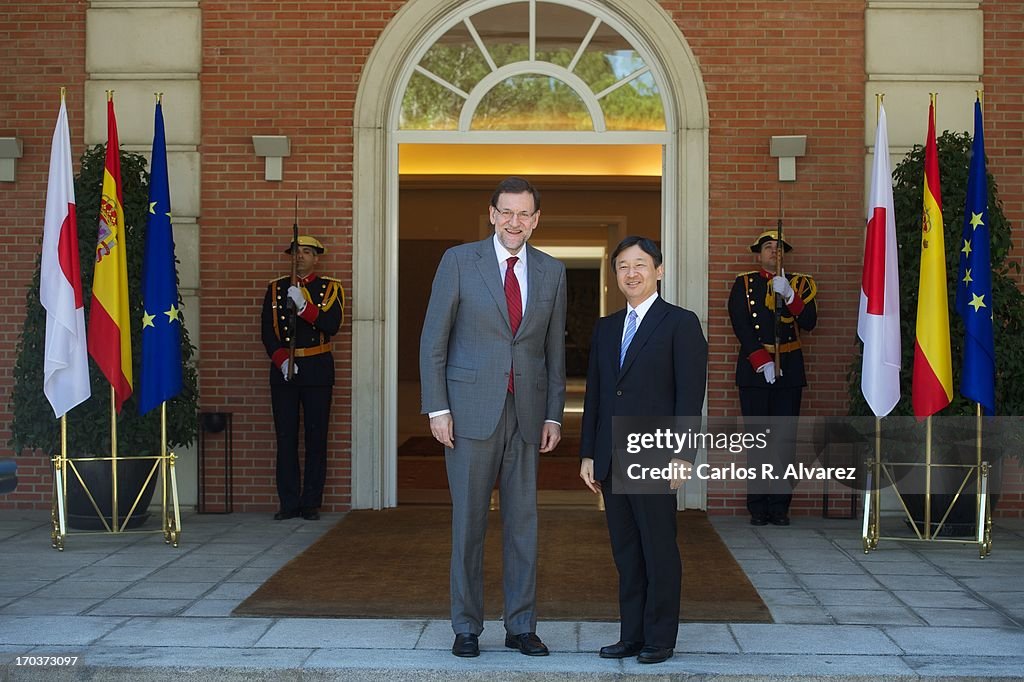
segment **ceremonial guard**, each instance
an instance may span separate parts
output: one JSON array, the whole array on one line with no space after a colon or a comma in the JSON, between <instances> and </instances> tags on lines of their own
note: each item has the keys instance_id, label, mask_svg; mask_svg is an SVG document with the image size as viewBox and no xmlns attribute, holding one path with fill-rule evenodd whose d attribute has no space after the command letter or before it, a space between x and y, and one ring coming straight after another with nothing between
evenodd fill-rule
<instances>
[{"instance_id":1,"label":"ceremonial guard","mask_svg":"<svg viewBox=\"0 0 1024 682\"><path fill-rule=\"evenodd\" d=\"M344 317L344 290L338 280L320 275L315 271L319 258L325 251L323 244L313 237L300 236L284 251L293 257L293 275L280 277L269 282L262 308L262 340L271 362L270 373L271 396L277 443L276 477L280 508L273 518L280 520L301 516L309 521L318 519L326 476L328 427L335 372L330 338L337 333ZM298 434L301 406L305 447L304 480L301 480L298 456Z\"/></svg>"},{"instance_id":2,"label":"ceremonial guard","mask_svg":"<svg viewBox=\"0 0 1024 682\"><path fill-rule=\"evenodd\" d=\"M787 465L795 462L796 420L800 413L802 390L807 383L801 341L801 331L812 331L816 324L816 284L810 275L791 272L779 274L779 238L776 229L761 233L749 249L760 256L760 269L740 274L733 284L728 303L730 319L740 346L735 375L742 410L749 430L771 426L772 432L768 449L748 451L749 464L756 467L757 479L748 482L747 504L752 525L788 525L792 482L782 477ZM770 464L776 478L761 476L763 463ZM783 239L781 243L785 253L793 247Z\"/></svg>"}]
</instances>

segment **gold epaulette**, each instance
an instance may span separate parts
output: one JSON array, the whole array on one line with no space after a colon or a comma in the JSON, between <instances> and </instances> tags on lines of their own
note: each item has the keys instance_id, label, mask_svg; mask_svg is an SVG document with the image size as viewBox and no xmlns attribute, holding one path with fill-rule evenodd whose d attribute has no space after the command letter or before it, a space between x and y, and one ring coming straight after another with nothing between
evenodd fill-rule
<instances>
[{"instance_id":1,"label":"gold epaulette","mask_svg":"<svg viewBox=\"0 0 1024 682\"><path fill-rule=\"evenodd\" d=\"M341 281L338 279L333 277L325 276L321 275L320 278L323 279L330 281L339 283L340 285Z\"/></svg>"},{"instance_id":2,"label":"gold epaulette","mask_svg":"<svg viewBox=\"0 0 1024 682\"><path fill-rule=\"evenodd\" d=\"M339 280L328 277L320 277L332 283L328 288L326 294L321 302L320 306L321 310L328 310L338 300L343 312L345 305L345 296L344 289Z\"/></svg>"},{"instance_id":3,"label":"gold epaulette","mask_svg":"<svg viewBox=\"0 0 1024 682\"><path fill-rule=\"evenodd\" d=\"M817 285L813 278L809 275L792 271L789 275L789 279L794 290L798 293L805 303L810 302L816 296L817 290Z\"/></svg>"},{"instance_id":4,"label":"gold epaulette","mask_svg":"<svg viewBox=\"0 0 1024 682\"><path fill-rule=\"evenodd\" d=\"M272 284L277 282L283 279L290 279L290 275L285 274L287 275L283 275L275 277L268 281L268 284Z\"/></svg>"}]
</instances>

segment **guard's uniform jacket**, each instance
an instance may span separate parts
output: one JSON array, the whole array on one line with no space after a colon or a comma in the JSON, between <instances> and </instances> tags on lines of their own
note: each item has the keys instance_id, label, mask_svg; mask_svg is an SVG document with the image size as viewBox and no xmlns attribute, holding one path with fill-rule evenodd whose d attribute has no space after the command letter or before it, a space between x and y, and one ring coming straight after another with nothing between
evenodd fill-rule
<instances>
[{"instance_id":1,"label":"guard's uniform jacket","mask_svg":"<svg viewBox=\"0 0 1024 682\"><path fill-rule=\"evenodd\" d=\"M735 375L737 387L769 387L763 375L756 372L757 368L775 359L775 316L774 307L776 296L771 284L772 274L762 269L743 273L736 278L729 297L728 309L734 331L741 344ZM774 388L807 386L800 336L800 330L813 331L817 321L815 299L817 289L814 280L808 275L792 272L788 278L795 293L794 299L788 306L780 295L777 302L780 310L779 337L781 374L775 381Z\"/></svg>"},{"instance_id":2,"label":"guard's uniform jacket","mask_svg":"<svg viewBox=\"0 0 1024 682\"><path fill-rule=\"evenodd\" d=\"M271 360L270 373L271 398L277 444L276 479L282 512L316 510L321 506L326 476L327 440L335 372L330 337L338 332L344 313L344 291L338 280L311 274L297 282L307 301L302 313L296 316L295 329L291 328L287 294L291 277L282 277L269 282L262 309L262 341ZM289 356L289 343L295 335L295 361L298 371L286 382L280 367ZM305 458L304 476L300 476L298 449L300 405L304 430Z\"/></svg>"},{"instance_id":3,"label":"guard's uniform jacket","mask_svg":"<svg viewBox=\"0 0 1024 682\"><path fill-rule=\"evenodd\" d=\"M335 376L334 363L331 351L331 337L338 332L344 316L344 290L338 280L313 273L297 282L308 302L302 314L296 316L295 343L296 366L299 371L291 378L295 385L333 385ZM290 285L290 276L285 276L269 282L262 309L262 341L271 360L270 379L272 385L286 383L280 368L289 355L289 346L293 331L289 326L290 316L287 292Z\"/></svg>"}]
</instances>

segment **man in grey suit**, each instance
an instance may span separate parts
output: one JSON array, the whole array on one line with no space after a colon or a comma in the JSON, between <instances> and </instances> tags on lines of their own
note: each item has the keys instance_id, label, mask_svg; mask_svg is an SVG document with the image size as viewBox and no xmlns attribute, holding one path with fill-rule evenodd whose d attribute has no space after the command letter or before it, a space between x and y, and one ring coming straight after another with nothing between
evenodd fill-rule
<instances>
[{"instance_id":1,"label":"man in grey suit","mask_svg":"<svg viewBox=\"0 0 1024 682\"><path fill-rule=\"evenodd\" d=\"M493 192L488 213L495 235L481 241L452 247L444 254L436 272L421 337L420 362L423 413L429 415L432 435L445 446L447 474L452 502L451 615L455 641L451 653L465 658L479 655L478 637L483 628L483 551L491 491L498 480L503 528L503 573L505 645L527 655L544 656L549 651L536 634L535 608L537 541L536 485L539 453L552 451L560 440L565 391L564 342L566 307L566 280L564 264L527 244L540 217L540 194L527 180L507 177Z\"/></svg>"}]
</instances>

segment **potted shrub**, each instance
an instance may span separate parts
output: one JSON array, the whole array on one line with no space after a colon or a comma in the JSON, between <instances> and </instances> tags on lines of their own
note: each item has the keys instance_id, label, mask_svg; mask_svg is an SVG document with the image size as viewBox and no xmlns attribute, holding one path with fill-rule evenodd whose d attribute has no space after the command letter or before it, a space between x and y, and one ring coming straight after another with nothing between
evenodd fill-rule
<instances>
[{"instance_id":1,"label":"potted shrub","mask_svg":"<svg viewBox=\"0 0 1024 682\"><path fill-rule=\"evenodd\" d=\"M976 404L959 393L965 327L954 305L972 141L971 134L946 131L937 139L943 217L953 379L953 402L933 420L933 461L975 463L976 454L971 445ZM923 424L908 427L913 413L911 397L921 248L920 239L923 187L924 147L916 145L894 169L894 203L899 258L902 355L901 399L890 415L904 419L883 420L883 429L902 431L886 441L893 461L923 461ZM1024 337L1024 296L1016 285L1020 275L1020 264L1008 258L1011 245L1011 225L1004 214L994 177L988 173L989 208L996 372L995 387L997 415L1024 415L1024 349L1019 340ZM984 432L985 458L995 464L994 478L990 479L993 506L997 498L1000 457L1010 451L1024 462L1017 423L986 423ZM974 533L976 504L973 484L966 489L947 521L944 534L969 535ZM861 394L861 348L860 344L849 374L850 416L869 416L873 414ZM940 490L933 497L931 515L934 526L943 515L955 490ZM905 501L919 510L912 512L920 527L923 522L924 495L916 495ZM948 471L939 480L957 478Z\"/></svg>"},{"instance_id":2,"label":"potted shrub","mask_svg":"<svg viewBox=\"0 0 1024 682\"><path fill-rule=\"evenodd\" d=\"M118 465L119 492L124 478L124 494L119 493L119 518L123 520L153 463L153 459L132 460L133 456L160 454L160 409L139 415L137 400L140 374L142 305L141 274L148 207L149 177L143 155L120 151L127 244L130 326L133 354L134 391L117 416L118 455L127 459ZM60 452L60 424L42 390L45 313L39 299L39 259L26 296L26 320L18 343L10 408L12 415L10 445L17 454L27 449L44 453L48 458ZM79 251L85 311L89 315L106 145L97 145L84 152L75 182ZM91 398L67 413L68 456L110 457L110 386L94 362L90 361ZM194 363L195 349L182 322L183 392L167 404L167 434L169 448L189 445L196 439L197 379ZM95 499L110 523L110 461L82 462L76 465L86 478ZM80 490L75 474L68 473L69 523L78 528L104 528L88 499L76 500L73 495ZM132 525L141 524L155 485L155 475L145 500L141 500ZM133 483L129 481L139 473L143 478Z\"/></svg>"}]
</instances>

